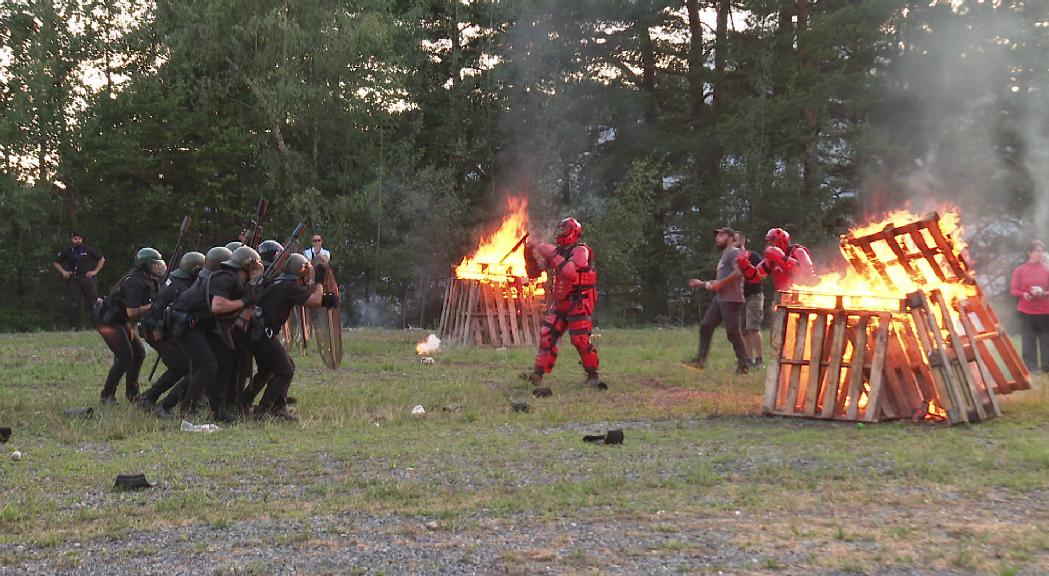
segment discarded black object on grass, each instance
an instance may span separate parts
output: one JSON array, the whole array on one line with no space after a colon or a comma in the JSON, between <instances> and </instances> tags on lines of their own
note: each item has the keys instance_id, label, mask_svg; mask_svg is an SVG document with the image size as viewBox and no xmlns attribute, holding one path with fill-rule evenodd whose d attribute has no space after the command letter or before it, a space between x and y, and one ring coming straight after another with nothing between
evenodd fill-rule
<instances>
[{"instance_id":1,"label":"discarded black object on grass","mask_svg":"<svg viewBox=\"0 0 1049 576\"><path fill-rule=\"evenodd\" d=\"M63 414L68 418L92 418L94 414L94 407L76 407L64 410Z\"/></svg>"},{"instance_id":2,"label":"discarded black object on grass","mask_svg":"<svg viewBox=\"0 0 1049 576\"><path fill-rule=\"evenodd\" d=\"M511 403L512 410L515 412L529 412L530 406L528 402L524 401L512 400Z\"/></svg>"},{"instance_id":3,"label":"discarded black object on grass","mask_svg":"<svg viewBox=\"0 0 1049 576\"><path fill-rule=\"evenodd\" d=\"M444 406L442 410L445 412L449 412L458 413L464 411L464 406L456 404L451 404L453 405L448 405Z\"/></svg>"},{"instance_id":4,"label":"discarded black object on grass","mask_svg":"<svg viewBox=\"0 0 1049 576\"><path fill-rule=\"evenodd\" d=\"M118 475L115 482L114 488L120 490L136 490L148 488L152 488L153 484L149 483L144 474L137 474L135 475Z\"/></svg>"},{"instance_id":5,"label":"discarded black object on grass","mask_svg":"<svg viewBox=\"0 0 1049 576\"><path fill-rule=\"evenodd\" d=\"M616 429L614 430L609 430L606 434L598 435L585 435L583 439L584 442L593 443L603 443L607 445L618 445L623 444L624 438L624 433L622 429Z\"/></svg>"},{"instance_id":6,"label":"discarded black object on grass","mask_svg":"<svg viewBox=\"0 0 1049 576\"><path fill-rule=\"evenodd\" d=\"M544 398L552 396L552 389L548 387L535 387L532 392L532 395L537 398Z\"/></svg>"},{"instance_id":7,"label":"discarded black object on grass","mask_svg":"<svg viewBox=\"0 0 1049 576\"><path fill-rule=\"evenodd\" d=\"M12 433L11 427L0 427L0 443L6 443L9 439Z\"/></svg>"}]
</instances>

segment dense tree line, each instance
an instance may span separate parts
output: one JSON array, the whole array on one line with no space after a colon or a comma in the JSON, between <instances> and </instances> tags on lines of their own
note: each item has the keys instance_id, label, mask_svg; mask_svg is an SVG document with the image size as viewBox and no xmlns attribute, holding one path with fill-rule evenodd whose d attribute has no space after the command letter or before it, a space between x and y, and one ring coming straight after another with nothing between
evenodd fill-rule
<instances>
[{"instance_id":1,"label":"dense tree line","mask_svg":"<svg viewBox=\"0 0 1049 576\"><path fill-rule=\"evenodd\" d=\"M528 195L537 227L572 212L585 222L602 271L603 320L679 321L694 309L682 279L713 267L710 228L726 223L754 235L777 224L810 244L834 246L834 238L858 218L913 201L959 201L971 219L977 255L1010 250L1024 232L1049 225L1046 82L1049 65L1049 5L1021 0L428 0L1 0L0 5L0 238L0 276L9 295L0 306L4 329L54 324L62 291L48 265L71 227L80 229L111 258L102 285L113 282L134 250L145 243L169 251L183 213L196 218L191 243L199 248L233 239L261 196L274 203L269 235L280 238L300 219L327 237L362 322L426 325L435 319L448 269L476 242L478 227L498 219L505 195Z\"/></svg>"}]
</instances>

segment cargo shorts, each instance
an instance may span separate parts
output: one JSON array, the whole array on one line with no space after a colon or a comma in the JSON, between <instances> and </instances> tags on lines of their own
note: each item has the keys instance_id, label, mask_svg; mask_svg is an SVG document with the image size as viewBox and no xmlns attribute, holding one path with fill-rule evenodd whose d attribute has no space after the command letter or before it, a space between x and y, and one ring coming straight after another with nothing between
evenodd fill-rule
<instances>
[{"instance_id":1,"label":"cargo shorts","mask_svg":"<svg viewBox=\"0 0 1049 576\"><path fill-rule=\"evenodd\" d=\"M744 309L742 327L742 332L756 332L761 330L761 326L764 318L764 293L760 292L745 297Z\"/></svg>"}]
</instances>

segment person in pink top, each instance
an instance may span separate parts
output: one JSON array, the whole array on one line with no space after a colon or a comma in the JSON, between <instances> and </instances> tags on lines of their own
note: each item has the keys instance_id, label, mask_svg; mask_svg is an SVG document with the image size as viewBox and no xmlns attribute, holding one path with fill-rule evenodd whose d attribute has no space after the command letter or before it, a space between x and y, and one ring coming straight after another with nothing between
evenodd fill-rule
<instances>
[{"instance_id":1,"label":"person in pink top","mask_svg":"<svg viewBox=\"0 0 1049 576\"><path fill-rule=\"evenodd\" d=\"M1045 247L1041 241L1035 240L1029 243L1027 249L1027 261L1014 270L1011 282L1011 293L1018 298L1018 310L1021 322L1022 350L1023 361L1032 372L1039 368L1044 372L1049 372L1049 265L1047 261Z\"/></svg>"}]
</instances>

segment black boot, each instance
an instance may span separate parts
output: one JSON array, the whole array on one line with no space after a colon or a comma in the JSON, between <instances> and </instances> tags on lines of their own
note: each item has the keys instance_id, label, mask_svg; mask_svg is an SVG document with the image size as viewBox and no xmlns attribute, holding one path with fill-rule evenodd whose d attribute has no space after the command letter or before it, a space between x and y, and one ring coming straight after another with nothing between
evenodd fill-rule
<instances>
[{"instance_id":1,"label":"black boot","mask_svg":"<svg viewBox=\"0 0 1049 576\"><path fill-rule=\"evenodd\" d=\"M583 384L584 387L595 390L604 391L608 389L608 386L600 378L597 371L588 371L586 380Z\"/></svg>"}]
</instances>

